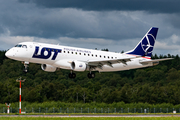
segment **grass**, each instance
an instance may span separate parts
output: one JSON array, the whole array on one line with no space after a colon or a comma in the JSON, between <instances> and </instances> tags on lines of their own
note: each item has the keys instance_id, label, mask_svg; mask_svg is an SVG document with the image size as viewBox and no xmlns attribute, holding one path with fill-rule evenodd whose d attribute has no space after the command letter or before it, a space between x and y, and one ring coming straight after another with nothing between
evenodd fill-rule
<instances>
[{"instance_id":1,"label":"grass","mask_svg":"<svg viewBox=\"0 0 180 120\"><path fill-rule=\"evenodd\" d=\"M111 114L91 114L93 113L89 114L69 114L51 113L46 114L42 113L41 114L35 113L21 114L21 115L17 113L13 113L9 114L0 113L0 120L179 120L180 118L180 117L174 116L176 115L180 115L180 114L166 113L167 114L161 113L156 113L158 114L150 113L145 114L141 113L125 113L121 114L123 113ZM73 117L70 115L133 115L131 116L140 115L170 115L170 117ZM51 116L45 117L40 117L37 115L66 115L66 116L68 115L69 117L55 117ZM27 117L26 115L36 115L33 117L29 117L29 116ZM16 115L16 117L13 117L13 115ZM8 115L10 116L7 116Z\"/></svg>"},{"instance_id":2,"label":"grass","mask_svg":"<svg viewBox=\"0 0 180 120\"><path fill-rule=\"evenodd\" d=\"M14 113L6 114L8 113L0 113L0 115L173 115L171 116L176 115L180 115L180 113L175 113L177 114L171 113L28 113L24 114Z\"/></svg>"},{"instance_id":3,"label":"grass","mask_svg":"<svg viewBox=\"0 0 180 120\"><path fill-rule=\"evenodd\" d=\"M129 117L131 118L127 117L87 117L89 118L85 117L78 118L72 117L73 118L69 117L65 118L50 117L52 118L46 117L47 118L41 117L0 117L0 120L179 120L180 118L178 117L151 117L153 118L149 117Z\"/></svg>"}]
</instances>

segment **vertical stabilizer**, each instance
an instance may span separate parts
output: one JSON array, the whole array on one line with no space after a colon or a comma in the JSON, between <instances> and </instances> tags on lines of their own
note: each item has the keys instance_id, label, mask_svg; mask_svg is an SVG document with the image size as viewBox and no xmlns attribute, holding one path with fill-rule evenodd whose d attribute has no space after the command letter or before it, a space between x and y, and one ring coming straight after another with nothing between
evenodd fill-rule
<instances>
[{"instance_id":1,"label":"vertical stabilizer","mask_svg":"<svg viewBox=\"0 0 180 120\"><path fill-rule=\"evenodd\" d=\"M142 56L151 57L152 53L154 47L157 34L158 30L158 28L154 27L150 28L150 29L141 40L133 50L126 52L125 53L127 54L138 55Z\"/></svg>"}]
</instances>

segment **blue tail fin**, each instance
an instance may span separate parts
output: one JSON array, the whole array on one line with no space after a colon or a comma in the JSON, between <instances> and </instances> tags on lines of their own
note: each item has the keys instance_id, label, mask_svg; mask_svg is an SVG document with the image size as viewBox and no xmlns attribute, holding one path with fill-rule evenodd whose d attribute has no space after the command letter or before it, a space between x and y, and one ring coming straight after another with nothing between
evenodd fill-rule
<instances>
[{"instance_id":1,"label":"blue tail fin","mask_svg":"<svg viewBox=\"0 0 180 120\"><path fill-rule=\"evenodd\" d=\"M156 38L158 30L158 28L152 27L145 35L142 39L133 50L126 52L126 54L130 54L144 56L151 57L152 53Z\"/></svg>"}]
</instances>

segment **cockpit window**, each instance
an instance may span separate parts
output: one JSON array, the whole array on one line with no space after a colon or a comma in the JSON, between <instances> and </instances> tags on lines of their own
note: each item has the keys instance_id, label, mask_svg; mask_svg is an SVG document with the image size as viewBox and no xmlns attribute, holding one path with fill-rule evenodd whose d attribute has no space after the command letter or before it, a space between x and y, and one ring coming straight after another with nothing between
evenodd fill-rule
<instances>
[{"instance_id":1,"label":"cockpit window","mask_svg":"<svg viewBox=\"0 0 180 120\"><path fill-rule=\"evenodd\" d=\"M27 46L26 45L22 45L22 48L27 48Z\"/></svg>"},{"instance_id":2,"label":"cockpit window","mask_svg":"<svg viewBox=\"0 0 180 120\"><path fill-rule=\"evenodd\" d=\"M25 48L27 48L27 45L17 44L19 45L14 46L16 47Z\"/></svg>"},{"instance_id":3,"label":"cockpit window","mask_svg":"<svg viewBox=\"0 0 180 120\"><path fill-rule=\"evenodd\" d=\"M23 45L19 44L14 47L23 47L21 46Z\"/></svg>"}]
</instances>

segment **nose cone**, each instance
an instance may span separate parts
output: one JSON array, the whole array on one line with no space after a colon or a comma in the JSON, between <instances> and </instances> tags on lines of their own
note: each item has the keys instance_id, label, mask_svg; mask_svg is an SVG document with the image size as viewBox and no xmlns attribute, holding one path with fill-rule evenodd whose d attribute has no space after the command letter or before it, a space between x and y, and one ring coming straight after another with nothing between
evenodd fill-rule
<instances>
[{"instance_id":1,"label":"nose cone","mask_svg":"<svg viewBox=\"0 0 180 120\"><path fill-rule=\"evenodd\" d=\"M6 57L11 58L13 57L13 54L11 50L8 50L5 54Z\"/></svg>"}]
</instances>

